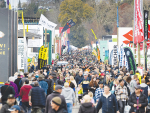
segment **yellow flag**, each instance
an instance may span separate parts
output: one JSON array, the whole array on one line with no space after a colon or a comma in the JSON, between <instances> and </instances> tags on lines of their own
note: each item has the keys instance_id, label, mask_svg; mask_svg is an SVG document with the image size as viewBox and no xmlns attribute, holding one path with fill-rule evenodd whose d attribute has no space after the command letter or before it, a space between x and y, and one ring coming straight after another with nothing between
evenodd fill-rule
<instances>
[{"instance_id":1,"label":"yellow flag","mask_svg":"<svg viewBox=\"0 0 150 113\"><path fill-rule=\"evenodd\" d=\"M10 2L9 5L9 10L13 9L12 8Z\"/></svg>"},{"instance_id":2,"label":"yellow flag","mask_svg":"<svg viewBox=\"0 0 150 113\"><path fill-rule=\"evenodd\" d=\"M28 24L27 26L27 30L26 30L28 33Z\"/></svg>"},{"instance_id":3,"label":"yellow flag","mask_svg":"<svg viewBox=\"0 0 150 113\"><path fill-rule=\"evenodd\" d=\"M96 40L97 38L93 30L91 28L91 30L95 37Z\"/></svg>"},{"instance_id":4,"label":"yellow flag","mask_svg":"<svg viewBox=\"0 0 150 113\"><path fill-rule=\"evenodd\" d=\"M92 53L92 55L96 56L97 58L97 53L95 49L94 49Z\"/></svg>"},{"instance_id":5,"label":"yellow flag","mask_svg":"<svg viewBox=\"0 0 150 113\"><path fill-rule=\"evenodd\" d=\"M23 11L22 13L22 17L23 29L23 35L25 38L25 29L24 22Z\"/></svg>"}]
</instances>

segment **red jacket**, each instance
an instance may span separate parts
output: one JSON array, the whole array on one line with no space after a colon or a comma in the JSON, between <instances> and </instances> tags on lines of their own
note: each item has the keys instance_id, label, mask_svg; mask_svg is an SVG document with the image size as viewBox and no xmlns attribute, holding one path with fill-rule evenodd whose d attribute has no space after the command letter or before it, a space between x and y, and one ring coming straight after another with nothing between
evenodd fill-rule
<instances>
[{"instance_id":1,"label":"red jacket","mask_svg":"<svg viewBox=\"0 0 150 113\"><path fill-rule=\"evenodd\" d=\"M29 102L28 93L29 95L30 89L33 87L30 85L25 85L21 87L20 92L19 94L22 99L22 102Z\"/></svg>"}]
</instances>

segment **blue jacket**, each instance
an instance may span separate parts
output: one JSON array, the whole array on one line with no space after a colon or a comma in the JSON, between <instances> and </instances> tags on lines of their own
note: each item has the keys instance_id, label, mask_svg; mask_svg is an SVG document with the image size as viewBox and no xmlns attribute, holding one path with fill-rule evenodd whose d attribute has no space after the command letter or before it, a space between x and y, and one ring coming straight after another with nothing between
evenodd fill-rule
<instances>
[{"instance_id":1,"label":"blue jacket","mask_svg":"<svg viewBox=\"0 0 150 113\"><path fill-rule=\"evenodd\" d=\"M97 113L98 113L101 108L102 108L102 113L116 113L117 110L118 112L118 106L116 98L113 94L110 93L108 97L107 98L105 94L101 94L103 95L101 96L98 103L96 107L97 111Z\"/></svg>"},{"instance_id":2,"label":"blue jacket","mask_svg":"<svg viewBox=\"0 0 150 113\"><path fill-rule=\"evenodd\" d=\"M42 89L44 89L45 93L47 94L48 85L46 81L42 80L38 82L40 83L39 84Z\"/></svg>"},{"instance_id":3,"label":"blue jacket","mask_svg":"<svg viewBox=\"0 0 150 113\"><path fill-rule=\"evenodd\" d=\"M45 107L46 99L45 93L44 89L41 88L37 86L38 87L33 87L31 90L31 98L32 106L35 107L33 106Z\"/></svg>"}]
</instances>

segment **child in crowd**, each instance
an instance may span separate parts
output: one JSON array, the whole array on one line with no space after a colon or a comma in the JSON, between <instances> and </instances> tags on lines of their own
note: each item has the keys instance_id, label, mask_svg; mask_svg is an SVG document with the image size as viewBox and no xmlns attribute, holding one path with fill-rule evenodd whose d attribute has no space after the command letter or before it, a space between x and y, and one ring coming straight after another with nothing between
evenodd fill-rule
<instances>
[{"instance_id":1,"label":"child in crowd","mask_svg":"<svg viewBox=\"0 0 150 113\"><path fill-rule=\"evenodd\" d=\"M91 92L88 93L88 94L91 98L91 103L95 104L93 97L93 93Z\"/></svg>"},{"instance_id":2,"label":"child in crowd","mask_svg":"<svg viewBox=\"0 0 150 113\"><path fill-rule=\"evenodd\" d=\"M79 110L79 112L77 113L96 113L96 108L95 107L91 102L91 97L89 95L85 95L83 98L83 102L80 107Z\"/></svg>"},{"instance_id":3,"label":"child in crowd","mask_svg":"<svg viewBox=\"0 0 150 113\"><path fill-rule=\"evenodd\" d=\"M78 98L79 104L81 101L80 100L82 99L83 89L81 84L79 84L77 89L78 93Z\"/></svg>"},{"instance_id":4,"label":"child in crowd","mask_svg":"<svg viewBox=\"0 0 150 113\"><path fill-rule=\"evenodd\" d=\"M100 101L99 100L99 99L103 93L104 92L104 88L102 87L104 87L103 82L99 82L99 88L96 89L95 94L96 102Z\"/></svg>"}]
</instances>

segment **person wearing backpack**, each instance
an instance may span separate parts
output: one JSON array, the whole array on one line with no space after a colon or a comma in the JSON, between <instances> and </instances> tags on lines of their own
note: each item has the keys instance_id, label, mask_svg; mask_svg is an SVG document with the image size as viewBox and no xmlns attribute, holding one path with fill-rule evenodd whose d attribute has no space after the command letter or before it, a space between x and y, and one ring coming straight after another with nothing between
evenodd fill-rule
<instances>
[{"instance_id":1,"label":"person wearing backpack","mask_svg":"<svg viewBox=\"0 0 150 113\"><path fill-rule=\"evenodd\" d=\"M60 97L62 102L60 106L60 109L64 109L67 110L67 105L65 99L63 95L61 95L62 90L62 86L60 85L56 85L55 88L55 92L54 90L52 94L51 92L51 94L47 96L46 103L46 109L45 107L46 112L44 113L52 113L52 111L51 102L54 97Z\"/></svg>"},{"instance_id":2,"label":"person wearing backpack","mask_svg":"<svg viewBox=\"0 0 150 113\"><path fill-rule=\"evenodd\" d=\"M38 83L39 81L39 86L43 89L44 89L46 95L47 95L48 83L45 81L44 80L43 75L39 75L39 79Z\"/></svg>"},{"instance_id":3,"label":"person wearing backpack","mask_svg":"<svg viewBox=\"0 0 150 113\"><path fill-rule=\"evenodd\" d=\"M57 73L53 72L50 74L52 78L51 81L51 92L55 91L55 89L56 85L60 84L60 81L57 79L56 74Z\"/></svg>"}]
</instances>

